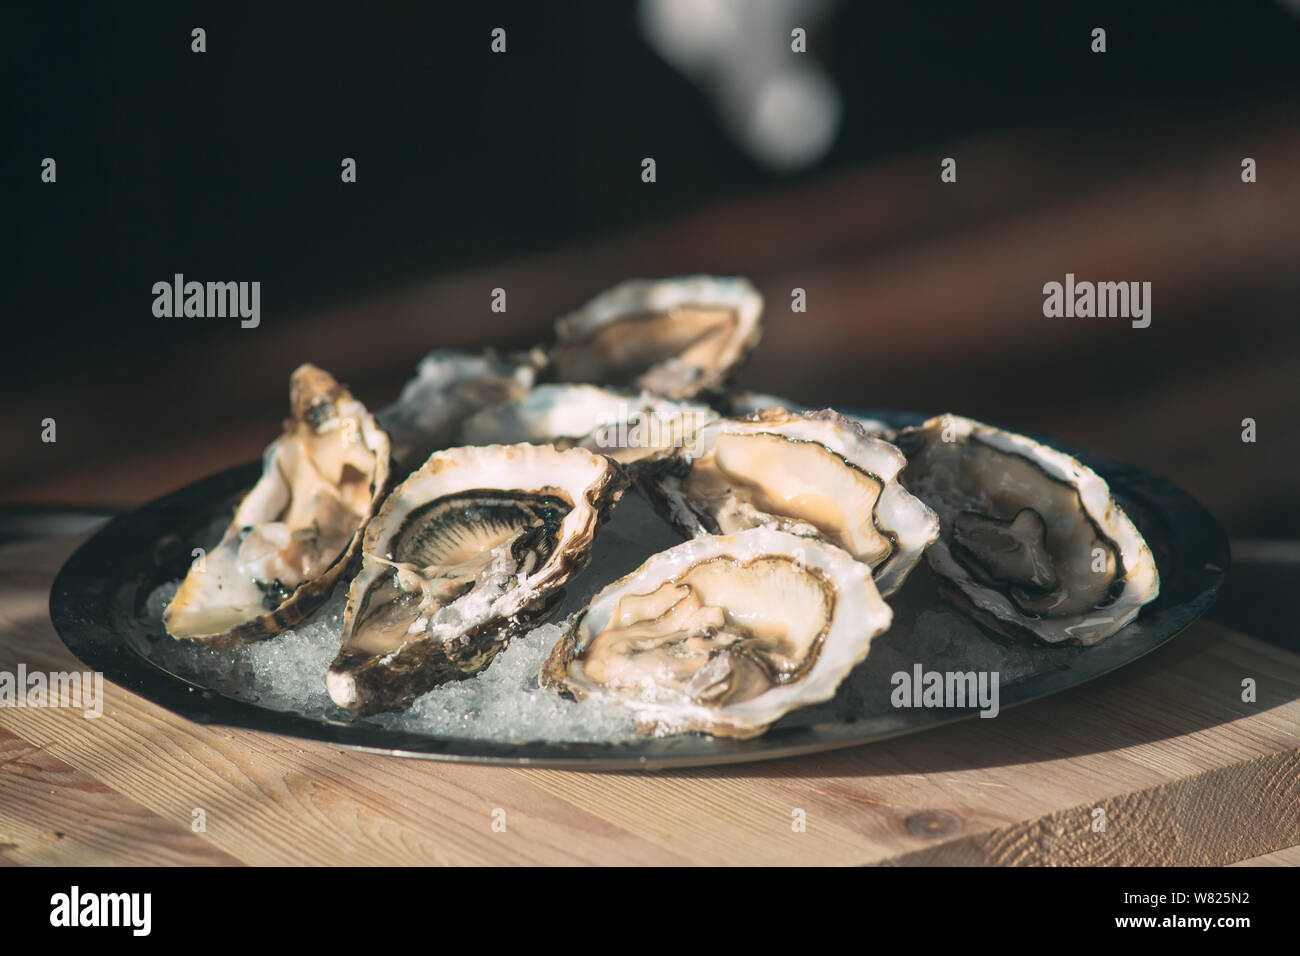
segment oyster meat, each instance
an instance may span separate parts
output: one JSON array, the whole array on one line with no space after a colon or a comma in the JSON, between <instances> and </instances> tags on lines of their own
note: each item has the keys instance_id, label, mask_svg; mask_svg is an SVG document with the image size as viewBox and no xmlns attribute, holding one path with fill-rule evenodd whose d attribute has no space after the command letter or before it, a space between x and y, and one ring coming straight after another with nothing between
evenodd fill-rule
<instances>
[{"instance_id":1,"label":"oyster meat","mask_svg":"<svg viewBox=\"0 0 1300 956\"><path fill-rule=\"evenodd\" d=\"M743 420L719 420L703 427L685 453L633 465L631 474L644 495L685 535L729 533L760 525L826 539L874 569L878 589L886 596L894 592L939 533L939 517L898 482L906 460L897 447L872 436L833 410L797 414L770 408Z\"/></svg>"},{"instance_id":2,"label":"oyster meat","mask_svg":"<svg viewBox=\"0 0 1300 956\"><path fill-rule=\"evenodd\" d=\"M756 346L761 335L762 296L746 279L696 276L654 281L632 279L602 293L579 310L556 320L557 342L550 354L557 380L646 391L675 400L689 399L706 389L719 387Z\"/></svg>"},{"instance_id":3,"label":"oyster meat","mask_svg":"<svg viewBox=\"0 0 1300 956\"><path fill-rule=\"evenodd\" d=\"M513 636L534 625L553 609L568 578L586 563L599 528L627 482L614 462L584 450L520 444L508 446L462 447L437 453L392 492L365 532L362 567L349 590L340 652L328 671L327 687L336 704L358 714L401 709L436 685L482 671Z\"/></svg>"},{"instance_id":4,"label":"oyster meat","mask_svg":"<svg viewBox=\"0 0 1300 956\"><path fill-rule=\"evenodd\" d=\"M323 370L306 363L293 372L290 385L292 417L285 421L284 433L265 450L263 475L240 503L219 545L193 564L164 615L164 624L171 637L221 645L266 639L294 625L322 603L359 548L364 526L374 512L389 477L389 439L360 402Z\"/></svg>"},{"instance_id":5,"label":"oyster meat","mask_svg":"<svg viewBox=\"0 0 1300 956\"><path fill-rule=\"evenodd\" d=\"M647 392L630 395L590 385L543 384L536 387L524 397L495 408L483 410L466 421L461 437L470 445L523 442L555 444L560 447L584 447L624 463L669 452L688 442L700 427L719 416L706 405L664 399Z\"/></svg>"},{"instance_id":6,"label":"oyster meat","mask_svg":"<svg viewBox=\"0 0 1300 956\"><path fill-rule=\"evenodd\" d=\"M907 487L939 513L943 534L926 555L947 596L985 624L1009 636L1029 637L1047 644L1095 644L1118 631L1159 594L1159 576L1152 553L1137 528L1111 496L1107 482L1073 457L1022 436L954 415L944 415L898 434L909 461L905 478Z\"/></svg>"},{"instance_id":7,"label":"oyster meat","mask_svg":"<svg viewBox=\"0 0 1300 956\"><path fill-rule=\"evenodd\" d=\"M698 537L651 557L639 569L598 593L556 644L541 671L540 682L576 698L613 697L636 711L639 732L660 735L696 731L730 737L754 737L791 710L831 698L846 675L866 657L873 638L888 628L892 613L873 584L870 568L835 546L767 528L754 528L731 535Z\"/></svg>"}]
</instances>

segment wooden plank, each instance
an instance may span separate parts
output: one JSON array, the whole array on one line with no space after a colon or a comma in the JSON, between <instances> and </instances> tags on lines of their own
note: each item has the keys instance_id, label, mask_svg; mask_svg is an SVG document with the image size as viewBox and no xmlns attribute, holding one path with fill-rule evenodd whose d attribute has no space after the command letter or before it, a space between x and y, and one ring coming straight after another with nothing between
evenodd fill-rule
<instances>
[{"instance_id":1,"label":"wooden plank","mask_svg":"<svg viewBox=\"0 0 1300 956\"><path fill-rule=\"evenodd\" d=\"M940 847L910 853L891 861L899 865L932 865L939 862L972 865L1224 865L1300 839L1300 750L1290 750L1057 812L1038 819L963 838ZM1104 829L1093 828L1096 820L1104 820Z\"/></svg>"},{"instance_id":2,"label":"wooden plank","mask_svg":"<svg viewBox=\"0 0 1300 956\"><path fill-rule=\"evenodd\" d=\"M9 864L38 865L237 865L240 861L216 848L184 823L159 817L131 799L15 735L0 728L0 859Z\"/></svg>"},{"instance_id":3,"label":"wooden plank","mask_svg":"<svg viewBox=\"0 0 1300 956\"><path fill-rule=\"evenodd\" d=\"M0 842L31 848L48 829L80 834L58 858L100 863L117 852L111 833L124 819L159 835L135 840L129 859L172 862L196 851L183 844L194 808L206 811L208 862L359 864L719 863L734 864L1229 862L1300 844L1300 657L1210 624L1200 624L1161 651L1083 687L982 720L846 751L762 764L646 774L566 772L437 764L354 753L257 733L196 725L109 684L103 717L93 721L68 708L0 709L0 731L26 762L53 760L16 778L0 769ZM23 662L49 670L76 666L42 612L48 586L71 543L62 541L0 549L0 670ZM11 848L0 860L47 863L51 858ZM1240 679L1258 679L1258 702L1241 702ZM1106 833L1090 830L1094 807L1107 811ZM493 813L505 810L506 831L493 831ZM807 821L803 833L792 827L798 810ZM26 810L39 797L40 816ZM60 791L45 798L34 786Z\"/></svg>"},{"instance_id":4,"label":"wooden plank","mask_svg":"<svg viewBox=\"0 0 1300 956\"><path fill-rule=\"evenodd\" d=\"M1230 865L1240 867L1251 867L1255 866L1268 867L1300 867L1300 845L1298 845L1236 862Z\"/></svg>"}]
</instances>

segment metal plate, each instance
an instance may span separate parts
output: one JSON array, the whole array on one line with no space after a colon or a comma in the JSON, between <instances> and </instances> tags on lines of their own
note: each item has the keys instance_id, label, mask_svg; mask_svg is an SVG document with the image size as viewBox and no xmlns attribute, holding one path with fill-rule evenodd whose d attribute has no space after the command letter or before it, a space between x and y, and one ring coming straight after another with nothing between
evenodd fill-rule
<instances>
[{"instance_id":1,"label":"metal plate","mask_svg":"<svg viewBox=\"0 0 1300 956\"><path fill-rule=\"evenodd\" d=\"M479 763L617 770L724 764L804 754L876 741L974 716L975 709L893 709L846 718L826 719L824 706L790 714L758 739L736 741L693 734L616 743L501 741L427 736L380 727L339 711L338 719L321 719L267 708L222 695L165 671L146 657L158 636L145 623L143 609L147 596L160 585L183 577L191 561L190 548L224 520L260 473L260 461L215 475L112 521L75 552L60 571L51 594L50 611L57 632L75 655L108 679L190 720L310 739L344 747L409 757ZM1228 546L1223 531L1199 504L1175 485L1114 460L1041 439L1080 458L1104 477L1153 550L1161 576L1161 595L1128 626L1102 643L1052 660L1059 649L1047 649L1043 666L1000 686L1000 707L1010 707L1087 681L1147 654L1188 626L1212 604L1228 570ZM919 423L921 416L908 413L863 412L898 427ZM928 574L919 566L911 578Z\"/></svg>"}]
</instances>

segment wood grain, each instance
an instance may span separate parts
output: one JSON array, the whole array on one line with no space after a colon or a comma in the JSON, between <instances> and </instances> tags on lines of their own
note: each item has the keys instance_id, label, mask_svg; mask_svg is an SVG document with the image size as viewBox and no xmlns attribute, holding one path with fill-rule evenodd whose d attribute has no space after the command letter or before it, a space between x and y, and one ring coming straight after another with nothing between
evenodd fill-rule
<instances>
[{"instance_id":1,"label":"wood grain","mask_svg":"<svg viewBox=\"0 0 1300 956\"><path fill-rule=\"evenodd\" d=\"M0 728L0 820L5 820L5 836L0 842L0 859L9 864L75 865L110 865L179 864L238 865L239 861L191 831L190 826L161 817L94 778L59 759L46 750Z\"/></svg>"},{"instance_id":2,"label":"wood grain","mask_svg":"<svg viewBox=\"0 0 1300 956\"><path fill-rule=\"evenodd\" d=\"M269 735L193 724L110 684L102 718L89 720L70 708L0 709L0 863L276 864L917 864L1231 863L1300 844L1300 657L1213 625L1201 623L1165 648L1107 678L1000 715L864 747L787 761L649 774L572 772L441 764L354 753ZM53 574L74 543L63 539L0 549L0 668L70 669L78 665L54 635L45 609ZM1258 702L1240 701L1240 679L1258 679ZM1094 807L1106 810L1106 832L1090 829ZM204 810L206 832L190 829L195 809ZM493 831L494 811L505 813L505 832ZM796 810L806 815L806 832L793 829Z\"/></svg>"},{"instance_id":3,"label":"wood grain","mask_svg":"<svg viewBox=\"0 0 1300 956\"><path fill-rule=\"evenodd\" d=\"M1292 847L1255 857L1239 861L1230 865L1236 867L1295 867L1300 866L1300 845Z\"/></svg>"}]
</instances>

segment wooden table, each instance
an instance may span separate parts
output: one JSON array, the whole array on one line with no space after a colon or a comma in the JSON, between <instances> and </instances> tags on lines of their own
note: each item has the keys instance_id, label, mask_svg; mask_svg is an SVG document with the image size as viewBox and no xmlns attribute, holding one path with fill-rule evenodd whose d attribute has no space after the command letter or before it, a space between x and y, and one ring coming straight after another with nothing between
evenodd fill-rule
<instances>
[{"instance_id":1,"label":"wooden table","mask_svg":"<svg viewBox=\"0 0 1300 956\"><path fill-rule=\"evenodd\" d=\"M1300 864L1300 814L1300 656L1203 621L1158 651L1110 676L987 720L974 720L905 738L822 755L732 767L653 773L593 773L442 764L355 753L259 733L196 725L109 683L99 720L66 708L0 709L0 863L19 864L1146 864ZM53 576L77 541L56 538L0 548L0 669L74 670L81 667L54 635L46 607ZM1258 681L1257 703L1239 699L1244 676ZM1092 832L1096 807L1105 812L1106 832ZM800 810L807 823L803 833L792 827ZM195 832L196 811L202 811L204 832Z\"/></svg>"},{"instance_id":2,"label":"wooden table","mask_svg":"<svg viewBox=\"0 0 1300 956\"><path fill-rule=\"evenodd\" d=\"M1039 431L1171 477L1206 505L1233 537L1300 537L1295 478L1300 457L1300 324L1293 321L1300 236L1300 102L1290 95L1188 115L1107 115L1083 138L1076 123L996 132L690 210L621 235L603 236L426 277L296 316L270 311L256 333L234 328L192 349L164 322L117 316L121 345L9 401L0 422L0 502L129 508L259 454L284 416L288 371L307 358L334 371L374 408L390 401L429 347L526 346L549 336L551 319L619 279L706 271L752 275L769 299L765 339L740 381L805 402L966 413L1017 429ZM193 725L115 687L99 721L61 710L0 710L0 862L574 863L1171 862L1300 862L1300 744L1300 657L1204 622L1148 658L1094 683L988 720L827 755L732 768L638 775L483 768L386 759L252 733ZM72 542L48 541L0 550L0 666L75 667L51 630L46 609L50 581ZM1041 287L1069 271L1090 279L1151 279L1158 305L1152 328L1043 318ZM961 185L938 181L938 157L961 157ZM1243 149L1259 161L1260 182L1243 185L1238 172ZM490 312L489 290L509 288L510 312ZM1258 444L1239 440L1243 416L1259 420ZM1258 703L1240 701L1242 678L1258 680ZM808 292L808 313L788 309L794 287ZM58 443L41 441L46 416L58 419ZM1089 830L1096 807L1106 811L1106 833ZM797 809L807 812L806 833L791 830ZM191 830L194 810L204 810L206 832ZM506 832L491 829L496 809L506 811Z\"/></svg>"}]
</instances>

